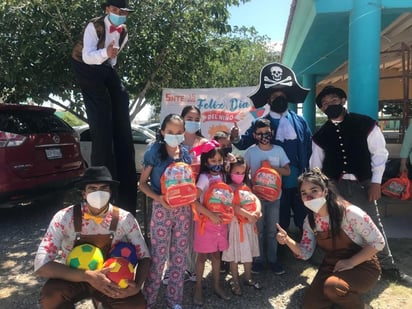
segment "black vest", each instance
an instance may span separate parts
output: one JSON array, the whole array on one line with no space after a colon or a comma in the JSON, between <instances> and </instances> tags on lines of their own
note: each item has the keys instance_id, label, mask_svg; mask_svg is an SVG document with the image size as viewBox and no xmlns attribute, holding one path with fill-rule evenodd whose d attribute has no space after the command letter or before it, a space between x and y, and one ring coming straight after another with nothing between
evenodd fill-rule
<instances>
[{"instance_id":1,"label":"black vest","mask_svg":"<svg viewBox=\"0 0 412 309\"><path fill-rule=\"evenodd\" d=\"M371 154L368 149L367 138L370 133L376 124L375 120L367 116L354 113L347 113L343 121L338 124L328 121L313 135L313 141L324 150L325 157L323 163L323 171L330 179L339 179L344 174L354 174L359 181L370 179L372 175L371 166Z\"/></svg>"},{"instance_id":2,"label":"black vest","mask_svg":"<svg viewBox=\"0 0 412 309\"><path fill-rule=\"evenodd\" d=\"M79 62L83 62L82 56L83 42L84 32L89 22L93 23L95 27L98 39L99 39L97 45L97 49L103 49L105 45L105 36L106 38L105 25L104 20L105 16L101 16L103 17L98 17L94 18L88 22L85 28L83 29L81 37L77 42L74 47L71 55L73 59ZM120 35L119 42L119 46L121 47L127 33L127 30L125 26L123 26L123 30ZM106 62L109 60L105 61Z\"/></svg>"}]
</instances>

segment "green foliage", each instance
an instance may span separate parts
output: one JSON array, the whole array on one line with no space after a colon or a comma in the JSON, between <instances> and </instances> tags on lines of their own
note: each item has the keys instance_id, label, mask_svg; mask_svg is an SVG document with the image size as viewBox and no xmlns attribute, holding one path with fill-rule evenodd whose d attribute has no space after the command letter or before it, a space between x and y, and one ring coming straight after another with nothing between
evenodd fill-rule
<instances>
[{"instance_id":1,"label":"green foliage","mask_svg":"<svg viewBox=\"0 0 412 309\"><path fill-rule=\"evenodd\" d=\"M85 122L81 120L77 117L71 113L69 112L64 112L58 116L60 117L71 126L73 127L76 126L80 126L85 124Z\"/></svg>"},{"instance_id":2,"label":"green foliage","mask_svg":"<svg viewBox=\"0 0 412 309\"><path fill-rule=\"evenodd\" d=\"M267 51L266 45L267 39L258 36L254 29L232 29L228 24L228 6L243 3L249 0L142 0L130 2L130 6L137 10L128 17L129 42L128 48L120 54L118 61L119 72L130 94L132 119L145 104L155 104L160 101L162 87L221 87L254 85L258 83L259 71L265 62L276 60L276 55ZM100 7L102 1L59 0L5 0L0 3L0 64L4 70L0 78L0 96L6 102L22 102L30 100L40 104L46 100L65 107L61 102L70 102L69 110L85 122L83 102L80 89L76 87L71 69L70 58L71 50L88 21L93 17L105 14Z\"/></svg>"}]
</instances>

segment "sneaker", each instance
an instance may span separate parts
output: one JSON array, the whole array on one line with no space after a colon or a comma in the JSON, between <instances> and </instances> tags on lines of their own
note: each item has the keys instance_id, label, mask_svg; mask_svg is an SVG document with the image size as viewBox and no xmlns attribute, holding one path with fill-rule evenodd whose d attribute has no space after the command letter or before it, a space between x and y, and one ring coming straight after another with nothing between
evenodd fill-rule
<instances>
[{"instance_id":1,"label":"sneaker","mask_svg":"<svg viewBox=\"0 0 412 309\"><path fill-rule=\"evenodd\" d=\"M185 273L185 281L196 282L196 274L191 272L188 270L186 270Z\"/></svg>"},{"instance_id":2,"label":"sneaker","mask_svg":"<svg viewBox=\"0 0 412 309\"><path fill-rule=\"evenodd\" d=\"M281 275L285 274L285 270L283 268L280 263L276 262L277 263L269 263L270 268L276 276L277 275Z\"/></svg>"},{"instance_id":3,"label":"sneaker","mask_svg":"<svg viewBox=\"0 0 412 309\"><path fill-rule=\"evenodd\" d=\"M258 262L254 262L253 261L252 266L251 272L254 274L258 274L264 271L264 265L262 263Z\"/></svg>"},{"instance_id":4,"label":"sneaker","mask_svg":"<svg viewBox=\"0 0 412 309\"><path fill-rule=\"evenodd\" d=\"M165 272L164 276L162 281L163 285L168 285L168 283L170 272L168 268Z\"/></svg>"},{"instance_id":5,"label":"sneaker","mask_svg":"<svg viewBox=\"0 0 412 309\"><path fill-rule=\"evenodd\" d=\"M388 269L382 269L381 276L382 279L390 281L397 282L405 286L412 287L412 277L400 271L399 269L395 268L392 268Z\"/></svg>"}]
</instances>

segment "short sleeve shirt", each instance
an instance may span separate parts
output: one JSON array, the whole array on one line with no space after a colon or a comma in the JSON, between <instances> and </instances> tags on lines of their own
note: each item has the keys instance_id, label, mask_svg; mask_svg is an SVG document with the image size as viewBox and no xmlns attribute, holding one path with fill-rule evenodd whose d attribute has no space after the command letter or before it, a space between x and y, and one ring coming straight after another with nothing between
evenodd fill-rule
<instances>
[{"instance_id":1,"label":"short sleeve shirt","mask_svg":"<svg viewBox=\"0 0 412 309\"><path fill-rule=\"evenodd\" d=\"M161 176L168 165L176 161L179 161L191 164L192 160L191 157L186 148L180 147L181 154L180 159L176 160L170 157L162 161L160 155L160 148L161 144L158 142L154 142L156 143L149 144L147 149L144 155L143 164L144 167L151 166L152 170L150 176L150 182L152 190L157 194L161 194L161 182L160 180Z\"/></svg>"}]
</instances>

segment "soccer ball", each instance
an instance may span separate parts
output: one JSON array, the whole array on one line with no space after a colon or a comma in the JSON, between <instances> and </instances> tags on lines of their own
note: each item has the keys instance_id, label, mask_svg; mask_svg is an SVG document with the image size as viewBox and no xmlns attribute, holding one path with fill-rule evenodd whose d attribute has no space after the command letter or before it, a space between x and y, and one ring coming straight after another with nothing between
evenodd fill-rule
<instances>
[{"instance_id":1,"label":"soccer ball","mask_svg":"<svg viewBox=\"0 0 412 309\"><path fill-rule=\"evenodd\" d=\"M122 257L126 259L134 266L136 266L138 262L138 259L135 247L133 244L126 242L120 242L118 243L112 247L109 253L109 257Z\"/></svg>"},{"instance_id":2,"label":"soccer ball","mask_svg":"<svg viewBox=\"0 0 412 309\"><path fill-rule=\"evenodd\" d=\"M104 262L104 258L101 250L97 247L93 245L89 244L82 244L73 248L67 256L66 263L69 267L78 269L89 270L94 270L102 268Z\"/></svg>"},{"instance_id":3,"label":"soccer ball","mask_svg":"<svg viewBox=\"0 0 412 309\"><path fill-rule=\"evenodd\" d=\"M127 260L121 257L112 257L105 261L103 267L105 268L109 267L111 269L105 275L113 282L117 284L121 288L128 288L128 280L134 280L134 268L132 264Z\"/></svg>"}]
</instances>

